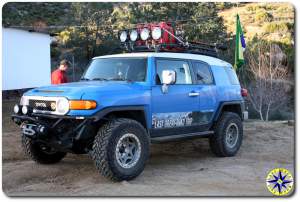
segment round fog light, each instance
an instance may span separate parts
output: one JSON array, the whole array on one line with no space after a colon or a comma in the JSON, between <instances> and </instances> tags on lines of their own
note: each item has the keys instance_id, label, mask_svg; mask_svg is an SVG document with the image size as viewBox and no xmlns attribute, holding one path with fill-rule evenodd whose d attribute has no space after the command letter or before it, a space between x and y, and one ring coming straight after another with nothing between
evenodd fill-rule
<instances>
[{"instance_id":1,"label":"round fog light","mask_svg":"<svg viewBox=\"0 0 300 202\"><path fill-rule=\"evenodd\" d=\"M19 105L15 105L13 111L14 109L14 113L18 114L20 109Z\"/></svg>"},{"instance_id":2,"label":"round fog light","mask_svg":"<svg viewBox=\"0 0 300 202\"><path fill-rule=\"evenodd\" d=\"M22 112L24 115L28 113L28 107L27 106L23 106L22 108Z\"/></svg>"}]
</instances>

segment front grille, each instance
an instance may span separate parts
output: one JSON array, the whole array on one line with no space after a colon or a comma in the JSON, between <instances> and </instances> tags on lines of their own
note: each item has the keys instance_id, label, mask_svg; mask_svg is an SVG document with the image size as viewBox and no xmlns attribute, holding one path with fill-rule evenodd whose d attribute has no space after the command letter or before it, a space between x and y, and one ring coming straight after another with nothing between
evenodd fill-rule
<instances>
[{"instance_id":1,"label":"front grille","mask_svg":"<svg viewBox=\"0 0 300 202\"><path fill-rule=\"evenodd\" d=\"M44 111L54 111L56 110L55 106L56 108L56 102L54 101L38 100L33 99L29 100L29 105L32 109Z\"/></svg>"}]
</instances>

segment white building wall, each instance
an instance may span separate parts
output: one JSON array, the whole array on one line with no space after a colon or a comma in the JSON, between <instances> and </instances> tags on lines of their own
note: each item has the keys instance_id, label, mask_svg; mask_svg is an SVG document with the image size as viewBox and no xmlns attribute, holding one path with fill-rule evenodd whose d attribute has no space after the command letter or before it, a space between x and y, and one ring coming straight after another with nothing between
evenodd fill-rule
<instances>
[{"instance_id":1,"label":"white building wall","mask_svg":"<svg viewBox=\"0 0 300 202\"><path fill-rule=\"evenodd\" d=\"M38 87L51 84L50 48L51 38L48 34L44 34L40 33L32 32L9 28L2 28L2 90L8 90L28 88Z\"/></svg>"}]
</instances>

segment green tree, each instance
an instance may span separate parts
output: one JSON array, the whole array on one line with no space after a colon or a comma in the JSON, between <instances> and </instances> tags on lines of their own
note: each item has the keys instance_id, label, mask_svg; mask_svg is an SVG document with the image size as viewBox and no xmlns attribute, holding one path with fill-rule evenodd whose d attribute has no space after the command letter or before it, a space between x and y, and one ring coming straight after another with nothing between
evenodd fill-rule
<instances>
[{"instance_id":1,"label":"green tree","mask_svg":"<svg viewBox=\"0 0 300 202\"><path fill-rule=\"evenodd\" d=\"M2 11L2 22L4 26L34 26L35 23L40 22L44 22L45 26L54 25L59 25L64 24L66 17L69 13L70 3L62 2L63 3L41 2L10 2L3 5Z\"/></svg>"},{"instance_id":2,"label":"green tree","mask_svg":"<svg viewBox=\"0 0 300 202\"><path fill-rule=\"evenodd\" d=\"M111 14L113 10L113 3L100 3L90 2L88 3L72 3L70 13L68 17L69 21L66 23L70 25L67 29L60 32L60 38L63 46L72 48L76 55L82 59L88 60L97 54L103 54L106 52L105 49L100 49L100 47L104 47L113 42L116 38L112 38L113 34L113 30L111 24Z\"/></svg>"}]
</instances>

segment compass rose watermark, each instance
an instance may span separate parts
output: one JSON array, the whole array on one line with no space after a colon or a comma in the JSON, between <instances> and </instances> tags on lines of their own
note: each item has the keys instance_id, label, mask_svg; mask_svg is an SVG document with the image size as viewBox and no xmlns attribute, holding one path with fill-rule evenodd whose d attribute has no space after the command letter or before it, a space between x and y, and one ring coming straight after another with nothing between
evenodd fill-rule
<instances>
[{"instance_id":1,"label":"compass rose watermark","mask_svg":"<svg viewBox=\"0 0 300 202\"><path fill-rule=\"evenodd\" d=\"M293 188L293 182L294 184L293 178L291 174L287 169L283 168L275 168L269 172L266 178L266 182L268 190L273 194L277 196L281 196L288 195L291 191Z\"/></svg>"}]
</instances>

